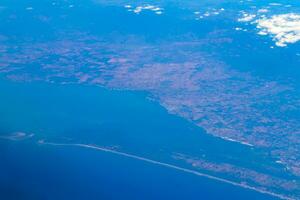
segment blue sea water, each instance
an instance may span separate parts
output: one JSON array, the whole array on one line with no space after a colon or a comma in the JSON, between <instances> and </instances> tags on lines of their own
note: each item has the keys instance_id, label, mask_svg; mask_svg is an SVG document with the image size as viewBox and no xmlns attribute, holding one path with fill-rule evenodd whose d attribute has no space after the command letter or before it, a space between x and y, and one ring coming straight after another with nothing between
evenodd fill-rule
<instances>
[{"instance_id":1,"label":"blue sea water","mask_svg":"<svg viewBox=\"0 0 300 200\"><path fill-rule=\"evenodd\" d=\"M266 195L210 180L209 179L179 172L173 169L170 169L135 160L97 151L74 148L65 148L33 145L32 143L24 143L20 144L12 142L1 141L0 145L1 151L0 193L1 199L13 200L58 199L92 199L165 199L203 199L207 200L228 199L275 199Z\"/></svg>"},{"instance_id":2,"label":"blue sea water","mask_svg":"<svg viewBox=\"0 0 300 200\"><path fill-rule=\"evenodd\" d=\"M2 79L0 86L2 92L0 98L2 99L0 120L1 124L0 130L3 135L20 131L27 133L34 133L37 139L42 139L55 140L59 142L67 142L91 144L106 146L120 146L122 150L142 155L153 156L162 156L165 151L168 156L172 153L187 153L191 155L198 155L205 154L216 160L229 162L230 158L226 159L226 155L236 156L239 158L233 163L251 167L260 167L259 163L263 161L267 163L269 161L266 157L262 157L263 152L241 144L225 141L207 134L203 129L194 125L179 117L170 114L161 106L156 102L148 98L144 92L123 91L119 91L102 88L96 86L62 85L50 84L37 82L35 83L13 83ZM247 157L240 157L240 155L247 155Z\"/></svg>"},{"instance_id":3,"label":"blue sea water","mask_svg":"<svg viewBox=\"0 0 300 200\"><path fill-rule=\"evenodd\" d=\"M284 171L269 172L265 166L274 166L275 161L267 151L223 140L209 135L201 128L180 117L171 114L155 100L149 98L149 92L117 90L86 84L50 84L42 81L14 82L1 75L0 82L0 178L0 199L8 200L61 199L199 199L207 200L232 199L275 199L270 196L246 189L151 163L105 152L74 146L57 146L38 143L42 141L53 143L87 144L116 149L119 151L185 168L191 168L188 164L172 159L172 155L179 153L197 157L204 155L210 161L218 163L227 163L264 173L276 173L276 177L289 177ZM231 69L256 75L265 80L287 80L299 77L300 71L298 67L299 59L295 53L299 46L295 44L284 51L280 49L269 49L275 41L263 38L252 32L231 32L238 24L229 16L224 17L221 22L215 18L199 21L190 18L192 10L181 8L176 4L160 2L168 12L162 16L149 12L137 15L128 12L124 7L126 1L113 1L109 2L97 1L61 1L53 6L52 1L2 1L0 7L0 33L9 38L4 44L13 47L24 41L28 43L43 42L51 46L51 41L69 34L68 39L80 40L81 33L88 34L102 38L112 38L115 33L118 41L120 35L132 35L149 43L157 45L171 41L176 42L178 36L181 42L185 37L198 39L207 37L207 34L215 31L221 35L224 31L226 36L234 40L230 44L193 46L194 52L198 50L213 55L227 63ZM48 71L42 71L36 63L32 63L16 73L25 72L43 77ZM35 135L31 138L12 140L6 138L17 132ZM242 9L233 2L214 1L214 5L219 4L227 9ZM258 2L257 6L265 4L267 2Z\"/></svg>"},{"instance_id":4,"label":"blue sea water","mask_svg":"<svg viewBox=\"0 0 300 200\"><path fill-rule=\"evenodd\" d=\"M184 120L169 114L155 102L146 99L144 94L134 92L116 91L95 87L71 85L67 86L36 83L19 84L1 80L0 88L2 92L0 96L3 100L1 106L1 136L6 135L15 131L22 131L36 134L33 138L21 141L1 140L0 151L1 164L0 169L0 193L1 199L31 199L160 199L273 199L273 197L206 178L138 160L100 151L71 146L50 146L38 144L39 138L58 143L63 142L93 144L103 146L112 145L121 146L120 150L168 163L171 159L166 156L173 151L195 153L213 153L212 158L223 151L224 155L230 151L231 155L245 153L255 159L255 153L241 146L237 152L238 144L232 144L202 133L201 129L192 126Z\"/></svg>"}]
</instances>

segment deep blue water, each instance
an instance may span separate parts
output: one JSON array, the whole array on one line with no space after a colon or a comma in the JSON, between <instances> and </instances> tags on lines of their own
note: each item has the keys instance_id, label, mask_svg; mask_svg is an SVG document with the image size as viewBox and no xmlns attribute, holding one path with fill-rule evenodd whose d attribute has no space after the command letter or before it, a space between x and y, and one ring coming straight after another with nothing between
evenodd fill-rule
<instances>
[{"instance_id":1,"label":"deep blue water","mask_svg":"<svg viewBox=\"0 0 300 200\"><path fill-rule=\"evenodd\" d=\"M205 155L209 161L229 163L261 172L271 173L263 166L274 166L274 160L263 150L256 149L210 136L202 129L179 117L169 114L158 102L148 99L150 93L130 91L119 91L87 85L70 85L48 84L44 82L21 83L8 81L5 77L0 77L0 136L8 136L15 132L34 133L34 138L18 141L0 140L0 200L69 199L200 199L208 200L219 199L273 199L272 197L237 187L137 160L99 151L74 147L62 147L41 145L36 142L42 139L50 142L94 144L101 146L115 147L124 152L188 168L188 165L170 158L175 153L181 153L193 156ZM299 57L295 53L300 44L294 44L285 49L269 49L274 42L269 38L262 38L251 31L243 33L230 32L238 23L230 16L223 17L222 22L215 18L200 21L192 20L187 17L193 10L177 7L172 4L162 3L167 11L162 17L147 11L141 15L135 15L126 11L122 5L97 3L88 1L61 2L56 6L52 6L52 1L3 1L0 6L8 7L0 11L0 34L8 37L7 44L16 47L20 41L50 43L65 34L87 33L95 36L113 38L112 34L121 35L132 35L154 44L173 41L178 37L184 40L184 35L188 35L192 38L204 38L213 30L224 31L227 37L233 39L232 43L199 46L194 49L206 52L227 63L232 69L244 72L249 72L266 80L281 80L288 81L291 77L299 86ZM26 73L47 74L33 64L23 69ZM242 9L234 3L228 3L226 9ZM281 171L276 171L276 176L283 177L289 176ZM36 16L46 17L46 23ZM32 11L25 10L29 6L34 6ZM73 9L68 8L71 3L76 4ZM299 95L298 89L294 95ZM80 39L77 35L75 40Z\"/></svg>"},{"instance_id":2,"label":"deep blue water","mask_svg":"<svg viewBox=\"0 0 300 200\"><path fill-rule=\"evenodd\" d=\"M241 144L225 141L207 134L204 130L190 123L184 119L170 114L161 106L158 103L148 99L146 93L129 91L118 91L92 86L70 85L60 85L43 83L39 82L33 83L18 83L2 80L0 84L2 104L0 105L1 115L0 119L1 125L0 129L3 136L15 132L34 133L37 139L45 139L61 142L85 143L106 146L120 146L122 150L135 154L151 156L155 158L165 155L169 157L171 153L184 153L197 156L205 154L215 160L230 162L247 167L258 167L259 171L265 169L259 168L262 161L266 163L271 160L263 156L264 152ZM247 155L247 157L240 156Z\"/></svg>"},{"instance_id":3,"label":"deep blue water","mask_svg":"<svg viewBox=\"0 0 300 200\"><path fill-rule=\"evenodd\" d=\"M149 101L143 93L116 91L90 86L65 86L37 83L29 83L25 84L13 83L2 80L0 86L2 92L0 96L2 100L0 124L1 135L7 135L15 131L22 131L36 134L33 138L21 141L1 140L0 151L0 193L1 199L90 199L255 199L272 199L271 197L237 187L163 167L137 160L99 151L77 147L64 147L50 146L37 144L38 139L45 139L52 142L90 143L104 146L111 145L117 145L123 151L169 163L173 161L168 156L173 152L179 152L193 154L205 153L213 159L226 160L222 155L229 153L233 156L242 154L247 155L255 160L258 153L240 145L224 141L205 134L201 129L192 126L184 120L169 114L155 102ZM255 162L249 164L249 159L240 160L241 165L251 165L255 166Z\"/></svg>"},{"instance_id":4,"label":"deep blue water","mask_svg":"<svg viewBox=\"0 0 300 200\"><path fill-rule=\"evenodd\" d=\"M18 143L3 141L0 144L1 151L0 156L1 160L0 173L0 193L1 199L13 200L57 199L121 199L201 199L209 200L218 199L274 199L270 197L229 185L213 181L208 179L179 172L175 170L149 164L144 162L92 150L79 149L75 147L66 148L43 146L38 146L31 143Z\"/></svg>"}]
</instances>

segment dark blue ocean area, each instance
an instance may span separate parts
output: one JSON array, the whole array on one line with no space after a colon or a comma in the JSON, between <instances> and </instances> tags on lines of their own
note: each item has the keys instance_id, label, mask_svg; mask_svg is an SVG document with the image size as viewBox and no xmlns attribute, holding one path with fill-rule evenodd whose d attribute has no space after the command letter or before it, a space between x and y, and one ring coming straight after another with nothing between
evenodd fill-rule
<instances>
[{"instance_id":1,"label":"dark blue ocean area","mask_svg":"<svg viewBox=\"0 0 300 200\"><path fill-rule=\"evenodd\" d=\"M300 199L300 4L294 1L284 0L272 1L268 0L258 1L213 0L209 1L154 0L47 0L43 1L3 0L0 4L0 200L81 200L85 199L98 200L166 200L170 199L187 200L215 200L226 199L237 200Z\"/></svg>"},{"instance_id":2,"label":"dark blue ocean area","mask_svg":"<svg viewBox=\"0 0 300 200\"><path fill-rule=\"evenodd\" d=\"M273 199L272 197L249 190L223 183L203 177L198 177L178 170L96 150L77 147L45 146L37 143L39 139L47 138L51 141L58 142L95 144L103 146L112 145L119 145L127 152L136 152L137 155L145 157L153 157L160 161L170 163L163 156L173 151L190 152L197 154L212 153L212 158L219 159L218 154L246 155L255 157L255 153L248 148L244 148L240 145L233 145L205 134L197 127L189 125L186 121L169 114L156 103L146 99L145 94L125 91L114 91L101 88L77 86L54 86L46 84L11 84L1 80L1 99L5 99L1 105L1 119L1 131L1 135L21 130L27 133L39 133L31 138L20 141L9 141L1 140L1 177L0 186L1 198L6 199L224 199ZM68 137L73 137L70 142Z\"/></svg>"}]
</instances>

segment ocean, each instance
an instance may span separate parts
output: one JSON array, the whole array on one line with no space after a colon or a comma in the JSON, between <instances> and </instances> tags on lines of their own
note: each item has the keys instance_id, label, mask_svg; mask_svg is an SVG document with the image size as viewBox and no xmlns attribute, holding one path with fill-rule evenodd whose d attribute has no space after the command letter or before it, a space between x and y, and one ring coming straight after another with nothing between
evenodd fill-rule
<instances>
[{"instance_id":1,"label":"ocean","mask_svg":"<svg viewBox=\"0 0 300 200\"><path fill-rule=\"evenodd\" d=\"M195 154L204 153L216 159L227 160L221 156L230 152L234 154L246 153L256 159L256 154L242 145L224 141L206 134L199 128L192 126L183 119L170 114L156 102L146 98L144 93L128 91L116 91L93 86L65 85L65 86L41 83L13 83L1 79L1 85L1 136L8 136L14 132L22 132L35 135L31 137L1 139L0 152L1 165L0 170L0 193L1 199L103 199L251 199L273 199L273 197L226 183L199 176L172 168L108 152L77 146L59 146L42 144L41 140L45 142L76 144L74 143L91 144L132 154L181 167L185 166L172 160L170 155L175 152ZM246 165L246 159L239 162ZM239 151L234 150L240 145Z\"/></svg>"}]
</instances>

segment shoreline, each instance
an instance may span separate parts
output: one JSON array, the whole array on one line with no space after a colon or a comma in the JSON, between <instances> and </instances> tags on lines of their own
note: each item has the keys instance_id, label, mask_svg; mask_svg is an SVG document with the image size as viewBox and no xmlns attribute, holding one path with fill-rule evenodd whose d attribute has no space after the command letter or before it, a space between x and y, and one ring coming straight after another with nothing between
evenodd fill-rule
<instances>
[{"instance_id":1,"label":"shoreline","mask_svg":"<svg viewBox=\"0 0 300 200\"><path fill-rule=\"evenodd\" d=\"M275 197L286 200L295 200L294 198L288 197L277 193L271 192L243 184L232 181L207 174L199 172L195 170L190 169L181 167L175 165L162 162L155 160L150 159L132 154L126 153L111 149L92 145L77 143L68 144L66 143L59 143L45 142L44 140L40 140L39 139L38 144L43 145L60 146L65 147L69 146L78 147L96 150L113 154L133 159L143 161L148 163L165 167L169 168L186 173L187 173L202 177L205 177L209 179L214 180L225 183L235 186L254 191L258 192L262 194L266 194Z\"/></svg>"}]
</instances>

